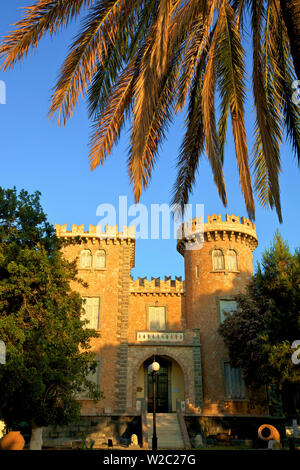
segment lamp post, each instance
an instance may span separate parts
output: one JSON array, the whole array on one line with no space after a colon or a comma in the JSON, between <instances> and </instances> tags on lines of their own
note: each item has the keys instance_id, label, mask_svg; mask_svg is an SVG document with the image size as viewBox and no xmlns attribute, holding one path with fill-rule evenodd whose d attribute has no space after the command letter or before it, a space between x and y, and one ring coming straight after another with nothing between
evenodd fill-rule
<instances>
[{"instance_id":1,"label":"lamp post","mask_svg":"<svg viewBox=\"0 0 300 470\"><path fill-rule=\"evenodd\" d=\"M153 429L152 446L152 450L157 451L157 444L156 423L156 379L157 373L160 368L160 364L154 360L152 364L150 364L148 368L148 372L152 374L153 384Z\"/></svg>"}]
</instances>

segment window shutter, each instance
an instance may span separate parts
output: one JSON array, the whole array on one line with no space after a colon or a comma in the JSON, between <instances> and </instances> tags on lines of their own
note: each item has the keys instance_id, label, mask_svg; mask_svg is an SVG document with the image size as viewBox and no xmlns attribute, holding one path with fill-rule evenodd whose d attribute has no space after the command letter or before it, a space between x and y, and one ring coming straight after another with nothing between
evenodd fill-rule
<instances>
[{"instance_id":1,"label":"window shutter","mask_svg":"<svg viewBox=\"0 0 300 470\"><path fill-rule=\"evenodd\" d=\"M95 254L95 268L98 269L105 268L106 264L106 254L104 250L97 250Z\"/></svg>"},{"instance_id":2,"label":"window shutter","mask_svg":"<svg viewBox=\"0 0 300 470\"><path fill-rule=\"evenodd\" d=\"M226 316L227 315L232 313L232 312L237 310L237 302L233 300L221 300L220 303L220 311L221 323L225 320Z\"/></svg>"},{"instance_id":3,"label":"window shutter","mask_svg":"<svg viewBox=\"0 0 300 470\"><path fill-rule=\"evenodd\" d=\"M80 267L83 268L91 268L92 262L92 256L90 250L84 250L81 252L80 261Z\"/></svg>"},{"instance_id":4,"label":"window shutter","mask_svg":"<svg viewBox=\"0 0 300 470\"><path fill-rule=\"evenodd\" d=\"M89 321L89 324L86 325L87 328L95 329L99 329L99 318L100 302L100 298L98 297L89 297L85 298L85 303L83 306L85 313L83 317Z\"/></svg>"},{"instance_id":5,"label":"window shutter","mask_svg":"<svg viewBox=\"0 0 300 470\"><path fill-rule=\"evenodd\" d=\"M87 374L87 378L90 382L94 383L100 390L100 383L101 365L100 360L96 360L97 364L95 371L96 372L89 372L88 376ZM78 394L78 399L90 399L88 396L88 392L86 389L85 391L83 390L82 392Z\"/></svg>"},{"instance_id":6,"label":"window shutter","mask_svg":"<svg viewBox=\"0 0 300 470\"><path fill-rule=\"evenodd\" d=\"M240 368L232 368L229 362L225 362L224 365L225 387L225 393L227 398L236 399L246 399L246 389L242 371Z\"/></svg>"},{"instance_id":7,"label":"window shutter","mask_svg":"<svg viewBox=\"0 0 300 470\"><path fill-rule=\"evenodd\" d=\"M165 330L166 328L166 320L165 307L149 307L148 313L149 317L149 329L154 331L161 330Z\"/></svg>"},{"instance_id":8,"label":"window shutter","mask_svg":"<svg viewBox=\"0 0 300 470\"><path fill-rule=\"evenodd\" d=\"M237 271L237 255L235 251L233 250L228 250L227 255L227 267L229 271Z\"/></svg>"},{"instance_id":9,"label":"window shutter","mask_svg":"<svg viewBox=\"0 0 300 470\"><path fill-rule=\"evenodd\" d=\"M214 250L212 255L213 261L213 269L214 271L223 270L225 269L224 256L222 251L220 250Z\"/></svg>"},{"instance_id":10,"label":"window shutter","mask_svg":"<svg viewBox=\"0 0 300 470\"><path fill-rule=\"evenodd\" d=\"M99 381L100 365L100 361L97 361L97 365L95 370L94 372L90 372L87 376L88 380L95 384L95 385L99 385Z\"/></svg>"}]
</instances>

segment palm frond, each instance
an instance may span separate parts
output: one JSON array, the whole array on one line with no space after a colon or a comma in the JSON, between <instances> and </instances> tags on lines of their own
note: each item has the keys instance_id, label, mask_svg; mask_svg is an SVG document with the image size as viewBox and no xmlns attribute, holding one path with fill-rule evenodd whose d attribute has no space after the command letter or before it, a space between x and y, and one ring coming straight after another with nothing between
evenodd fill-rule
<instances>
[{"instance_id":1,"label":"palm frond","mask_svg":"<svg viewBox=\"0 0 300 470\"><path fill-rule=\"evenodd\" d=\"M223 158L223 147L225 139L226 127L228 112L228 107L230 109L235 147L240 177L240 182L245 201L246 207L250 218L254 219L255 210L249 166L248 148L246 138L244 111L245 90L244 77L244 51L241 43L239 30L234 11L226 0L224 1L220 12L220 21L222 25L219 42L217 50L217 62L218 80L221 97L221 111L224 113L220 120L219 125L221 133L221 154Z\"/></svg>"},{"instance_id":2,"label":"palm frond","mask_svg":"<svg viewBox=\"0 0 300 470\"><path fill-rule=\"evenodd\" d=\"M106 54L103 52L104 61L101 63L97 60L97 71L93 77L91 85L88 91L89 112L91 117L102 113L102 109L111 90L118 78L123 66L137 54L138 49L142 50L144 46L143 43L143 38L146 38L151 23L151 19L153 15L154 6L157 0L149 0L132 10L130 21L125 23L118 36L114 44L110 46Z\"/></svg>"},{"instance_id":3,"label":"palm frond","mask_svg":"<svg viewBox=\"0 0 300 470\"><path fill-rule=\"evenodd\" d=\"M41 0L26 8L22 19L13 25L17 28L4 38L4 41L0 48L0 56L4 58L3 69L5 70L14 66L17 61L28 54L30 47L36 48L45 33L49 32L52 35L62 28L63 26L67 26L71 19L75 19L80 14L82 7L89 7L93 5L94 0L66 0L62 2L61 0Z\"/></svg>"},{"instance_id":4,"label":"palm frond","mask_svg":"<svg viewBox=\"0 0 300 470\"><path fill-rule=\"evenodd\" d=\"M227 206L227 201L226 190L222 166L222 160L221 156L217 129L216 124L214 99L215 101L215 66L216 50L219 38L221 23L220 18L218 18L211 40L203 81L202 94L201 100L202 104L202 113L206 152L212 169L214 178L219 194L224 205Z\"/></svg>"},{"instance_id":5,"label":"palm frond","mask_svg":"<svg viewBox=\"0 0 300 470\"><path fill-rule=\"evenodd\" d=\"M49 113L50 118L58 111L58 123L62 119L64 123L71 116L79 97L84 95L97 67L97 60L104 64L109 48L113 46L120 31L125 24L137 0L110 0L112 1L99 2L90 10L87 17L84 22L83 30L77 37L71 47L71 51L65 60L60 73L60 76L55 87Z\"/></svg>"},{"instance_id":6,"label":"palm frond","mask_svg":"<svg viewBox=\"0 0 300 470\"><path fill-rule=\"evenodd\" d=\"M92 82L88 90L88 99L89 113L90 117L96 117L103 112L103 107L106 103L106 99L109 95L114 85L118 79L124 65L124 57L120 49L120 45L124 40L125 32L120 34L114 47L110 47L105 56L103 63L100 63L97 59L96 72L93 76Z\"/></svg>"},{"instance_id":7,"label":"palm frond","mask_svg":"<svg viewBox=\"0 0 300 470\"><path fill-rule=\"evenodd\" d=\"M183 209L188 200L194 185L201 155L204 149L204 135L202 109L201 95L201 91L203 83L204 66L207 54L203 54L197 68L190 94L188 113L186 121L186 132L180 149L177 166L178 171L176 180L173 186L172 195L172 205L179 206Z\"/></svg>"},{"instance_id":8,"label":"palm frond","mask_svg":"<svg viewBox=\"0 0 300 470\"><path fill-rule=\"evenodd\" d=\"M140 59L136 56L127 66L122 73L119 80L114 87L110 90L110 94L107 98L101 112L95 121L94 128L94 133L91 139L91 148L89 156L91 169L96 168L99 164L104 162L105 158L110 154L114 145L118 141L125 118L132 101L134 88L134 84L136 77L138 64Z\"/></svg>"},{"instance_id":9,"label":"palm frond","mask_svg":"<svg viewBox=\"0 0 300 470\"><path fill-rule=\"evenodd\" d=\"M273 207L274 203L273 197L271 189L270 179L265 157L263 151L262 144L262 140L261 140L257 122L255 124L255 141L253 149L254 158L251 165L254 170L255 178L255 185L254 187L260 202L263 207Z\"/></svg>"},{"instance_id":10,"label":"palm frond","mask_svg":"<svg viewBox=\"0 0 300 470\"><path fill-rule=\"evenodd\" d=\"M141 120L135 120L133 126L131 137L131 146L129 154L128 163L129 173L134 192L135 201L138 202L143 190L149 183L153 167L155 163L159 146L162 142L172 117L174 104L174 89L177 78L177 69L176 64L172 63L168 65L168 69L164 76L160 79L155 102L151 102L146 105L146 113L141 113ZM146 91L140 82L135 92L143 95ZM138 97L141 100L140 107L145 110L143 101L148 98L146 96ZM143 126L143 132L139 134L139 125ZM138 108L137 103L134 108Z\"/></svg>"},{"instance_id":11,"label":"palm frond","mask_svg":"<svg viewBox=\"0 0 300 470\"><path fill-rule=\"evenodd\" d=\"M160 0L158 7L158 12L157 19L155 25L155 38L151 53L150 68L156 67L156 72L159 77L165 73L167 65L168 59L168 37L170 17L171 7L172 0Z\"/></svg>"},{"instance_id":12,"label":"palm frond","mask_svg":"<svg viewBox=\"0 0 300 470\"><path fill-rule=\"evenodd\" d=\"M263 157L265 160L265 165L260 165L261 169L265 168L267 172L264 178L255 173L255 187L261 200L263 200L260 194L270 194L269 204L272 208L274 203L280 221L282 221L279 184L280 160L280 142L281 136L278 127L278 116L273 114L272 105L269 101L268 97L268 93L264 85L264 72L262 42L262 19L265 14L263 0L254 0L252 3L252 20L253 42L253 87L256 112L256 143L253 150L253 164L254 168L258 168L257 161ZM265 188L261 185L269 183L269 188ZM261 156L258 152L257 149L261 149Z\"/></svg>"},{"instance_id":13,"label":"palm frond","mask_svg":"<svg viewBox=\"0 0 300 470\"><path fill-rule=\"evenodd\" d=\"M293 63L290 52L287 32L280 13L280 5L277 1L276 9L274 13L277 17L274 45L274 54L277 60L276 78L276 82L280 88L281 94L282 114L284 117L284 121L288 138L291 143L299 165L300 165L300 118L299 107L293 100L293 94L294 90L292 86L296 79Z\"/></svg>"},{"instance_id":14,"label":"palm frond","mask_svg":"<svg viewBox=\"0 0 300 470\"><path fill-rule=\"evenodd\" d=\"M192 84L199 60L208 43L209 37L209 32L212 27L215 12L220 1L211 1L208 9L205 2L203 2L203 10L199 9L196 16L192 19L191 30L188 37L188 43L184 52L184 60L182 66L182 72L180 78L178 89L178 101L175 110L177 112L183 108L187 98L191 84Z\"/></svg>"}]
</instances>

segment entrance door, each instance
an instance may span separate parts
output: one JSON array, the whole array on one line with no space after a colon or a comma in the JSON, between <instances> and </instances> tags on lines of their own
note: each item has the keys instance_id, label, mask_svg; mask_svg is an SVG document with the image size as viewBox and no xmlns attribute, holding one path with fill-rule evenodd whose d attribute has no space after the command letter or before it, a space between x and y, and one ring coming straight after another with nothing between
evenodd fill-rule
<instances>
[{"instance_id":1,"label":"entrance door","mask_svg":"<svg viewBox=\"0 0 300 470\"><path fill-rule=\"evenodd\" d=\"M156 390L156 413L166 413L169 411L168 402L168 364L161 364L160 369L156 376L157 385ZM153 378L152 374L148 374L148 411L149 413L153 412L153 406L154 402L153 397Z\"/></svg>"}]
</instances>

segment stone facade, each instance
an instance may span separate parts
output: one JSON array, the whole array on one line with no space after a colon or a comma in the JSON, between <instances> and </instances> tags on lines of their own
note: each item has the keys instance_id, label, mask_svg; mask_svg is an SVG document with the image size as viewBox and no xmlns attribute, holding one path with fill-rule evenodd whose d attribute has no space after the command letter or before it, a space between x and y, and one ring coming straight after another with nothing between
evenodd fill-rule
<instances>
[{"instance_id":1,"label":"stone facade","mask_svg":"<svg viewBox=\"0 0 300 470\"><path fill-rule=\"evenodd\" d=\"M197 238L197 220L193 220L189 229L189 237L185 236L186 225L181 228L182 237L178 241L177 249L183 255L185 266L185 282L178 278L153 279L141 278L133 280L131 273L135 260L135 244L134 227L125 228L121 234L116 227L108 227L106 232L100 232L92 225L87 232L83 226L73 226L70 232L65 225L56 225L56 234L61 237L82 237L81 242L71 244L65 247L64 254L69 260L77 259L79 277L88 283L88 287L74 284L73 288L86 298L100 298L98 323L99 337L92 340L91 344L99 363L99 386L105 397L97 403L82 397L82 416L89 417L106 415L115 416L140 414L140 398L149 404L151 400L151 386L147 372L148 363L154 359L163 364L160 388L162 412L175 412L178 401L186 415L210 416L268 415L264 391L247 391L243 397L230 397L227 392L223 365L229 357L218 331L221 319L221 308L226 300L231 301L237 293L243 291L252 274L252 253L257 245L256 229L253 223L247 219L227 215L224 222L219 215L208 216L202 235ZM81 265L82 250L91 261L89 265ZM153 328L155 311L163 327ZM103 264L97 265L98 252L104 259ZM201 244L197 247L197 240L201 239Z\"/></svg>"}]
</instances>

